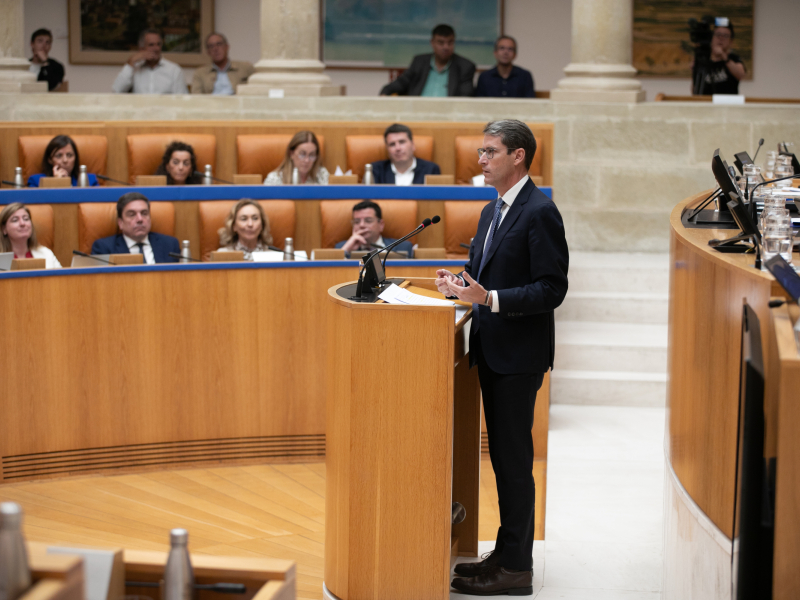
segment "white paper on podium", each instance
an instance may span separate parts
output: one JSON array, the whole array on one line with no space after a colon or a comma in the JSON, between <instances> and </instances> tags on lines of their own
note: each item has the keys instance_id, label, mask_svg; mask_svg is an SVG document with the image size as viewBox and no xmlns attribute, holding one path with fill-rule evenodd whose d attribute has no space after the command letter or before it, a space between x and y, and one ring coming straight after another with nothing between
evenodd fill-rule
<instances>
[{"instance_id":1,"label":"white paper on podium","mask_svg":"<svg viewBox=\"0 0 800 600\"><path fill-rule=\"evenodd\" d=\"M406 289L401 288L395 284L392 284L378 296L378 297L388 303L424 306L455 306L455 303L449 300L433 298L412 293Z\"/></svg>"}]
</instances>

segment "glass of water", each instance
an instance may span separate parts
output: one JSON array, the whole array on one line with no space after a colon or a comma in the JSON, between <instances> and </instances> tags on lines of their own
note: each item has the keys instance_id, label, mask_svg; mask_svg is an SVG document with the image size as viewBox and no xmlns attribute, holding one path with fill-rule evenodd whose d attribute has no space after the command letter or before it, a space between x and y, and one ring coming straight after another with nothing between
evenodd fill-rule
<instances>
[{"instance_id":1,"label":"glass of water","mask_svg":"<svg viewBox=\"0 0 800 600\"><path fill-rule=\"evenodd\" d=\"M769 222L762 238L763 249L762 254L762 261L765 262L779 253L791 266L792 262L792 255L793 233L791 227L774 225Z\"/></svg>"}]
</instances>

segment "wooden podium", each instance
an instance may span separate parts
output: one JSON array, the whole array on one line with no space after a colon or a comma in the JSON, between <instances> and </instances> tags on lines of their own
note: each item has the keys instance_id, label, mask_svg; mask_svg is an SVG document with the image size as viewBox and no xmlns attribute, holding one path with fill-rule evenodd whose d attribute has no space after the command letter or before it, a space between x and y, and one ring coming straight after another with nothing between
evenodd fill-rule
<instances>
[{"instance_id":1,"label":"wooden podium","mask_svg":"<svg viewBox=\"0 0 800 600\"><path fill-rule=\"evenodd\" d=\"M453 307L352 302L351 283L329 288L326 505L324 597L345 600L428 600L449 598L451 565L456 555L477 556L480 453L480 408L477 369L470 370L466 342L471 310L456 323ZM409 279L400 285L416 293L440 297L432 279ZM466 508L466 521L451 527L451 502L458 501Z\"/></svg>"}]
</instances>

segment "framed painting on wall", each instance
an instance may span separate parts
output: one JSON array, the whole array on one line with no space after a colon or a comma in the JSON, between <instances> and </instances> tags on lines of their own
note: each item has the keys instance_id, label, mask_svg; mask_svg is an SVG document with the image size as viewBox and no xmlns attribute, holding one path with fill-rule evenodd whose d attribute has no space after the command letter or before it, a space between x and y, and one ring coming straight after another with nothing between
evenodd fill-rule
<instances>
[{"instance_id":1,"label":"framed painting on wall","mask_svg":"<svg viewBox=\"0 0 800 600\"><path fill-rule=\"evenodd\" d=\"M123 65L137 49L140 31L150 28L161 30L164 36L163 57L186 67L205 65L209 62L204 45L205 38L213 31L214 19L214 0L129 0L113 2L106 0L69 0L69 44L70 64L94 64Z\"/></svg>"},{"instance_id":2,"label":"framed painting on wall","mask_svg":"<svg viewBox=\"0 0 800 600\"><path fill-rule=\"evenodd\" d=\"M323 25L322 38L322 60L329 67L391 69L408 67L415 55L430 52L431 31L436 25L444 23L452 26L456 33L456 53L467 58L480 67L491 67L496 63L493 54L495 39L502 34L504 0L320 0Z\"/></svg>"},{"instance_id":3,"label":"framed painting on wall","mask_svg":"<svg viewBox=\"0 0 800 600\"><path fill-rule=\"evenodd\" d=\"M690 78L695 48L690 38L689 19L700 21L705 17L727 17L733 26L734 35L731 52L739 55L747 71L745 79L753 79L753 30L754 0L708 0L688 2L676 2L672 0L634 0L633 51L633 65L638 71L638 76L672 78Z\"/></svg>"}]
</instances>

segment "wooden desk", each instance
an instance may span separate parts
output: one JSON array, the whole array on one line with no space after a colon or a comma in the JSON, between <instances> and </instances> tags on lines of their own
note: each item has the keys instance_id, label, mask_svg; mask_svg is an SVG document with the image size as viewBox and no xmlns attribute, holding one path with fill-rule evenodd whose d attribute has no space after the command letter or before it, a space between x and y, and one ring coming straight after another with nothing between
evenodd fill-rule
<instances>
[{"instance_id":1,"label":"wooden desk","mask_svg":"<svg viewBox=\"0 0 800 600\"><path fill-rule=\"evenodd\" d=\"M465 326L471 318L471 310L456 323L453 308L438 306L402 306L379 303L356 303L338 295L341 284L329 289L328 352L329 375L326 516L325 586L341 600L449 599L451 556L460 553L472 556L477 554L480 429L479 385L476 369L469 370ZM451 501L464 504L468 518L458 526L451 527ZM410 291L435 290L433 279L408 279Z\"/></svg>"}]
</instances>

